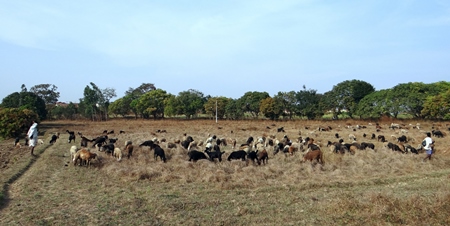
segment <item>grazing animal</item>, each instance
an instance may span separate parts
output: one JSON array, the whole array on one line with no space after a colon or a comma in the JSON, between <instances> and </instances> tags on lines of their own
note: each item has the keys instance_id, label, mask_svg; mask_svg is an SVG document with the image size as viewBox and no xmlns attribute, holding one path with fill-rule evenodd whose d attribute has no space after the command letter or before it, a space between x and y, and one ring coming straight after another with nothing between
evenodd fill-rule
<instances>
[{"instance_id":1,"label":"grazing animal","mask_svg":"<svg viewBox=\"0 0 450 226\"><path fill-rule=\"evenodd\" d=\"M125 131L121 130L120 130L119 134L125 134Z\"/></svg>"},{"instance_id":2,"label":"grazing animal","mask_svg":"<svg viewBox=\"0 0 450 226\"><path fill-rule=\"evenodd\" d=\"M69 134L68 143L71 143L72 139L75 143L76 138L75 133L76 132L67 130L65 131Z\"/></svg>"},{"instance_id":3,"label":"grazing animal","mask_svg":"<svg viewBox=\"0 0 450 226\"><path fill-rule=\"evenodd\" d=\"M261 165L262 162L264 165L268 163L268 154L266 150L265 149L263 150L258 153L257 154L257 161L258 165Z\"/></svg>"},{"instance_id":4,"label":"grazing animal","mask_svg":"<svg viewBox=\"0 0 450 226\"><path fill-rule=\"evenodd\" d=\"M94 140L91 140L83 136L81 136L81 145L80 143L81 147L87 147L88 146L88 142L92 142Z\"/></svg>"},{"instance_id":5,"label":"grazing animal","mask_svg":"<svg viewBox=\"0 0 450 226\"><path fill-rule=\"evenodd\" d=\"M92 147L94 147L99 144L101 145L99 147L104 144L106 144L106 142L108 138L108 136L107 135L103 135L103 136L98 137L94 139Z\"/></svg>"},{"instance_id":6,"label":"grazing animal","mask_svg":"<svg viewBox=\"0 0 450 226\"><path fill-rule=\"evenodd\" d=\"M406 136L404 135L401 136L397 138L397 141L400 142L406 143L408 141Z\"/></svg>"},{"instance_id":7,"label":"grazing animal","mask_svg":"<svg viewBox=\"0 0 450 226\"><path fill-rule=\"evenodd\" d=\"M337 139L341 138L340 137L338 133L335 133L335 138Z\"/></svg>"},{"instance_id":8,"label":"grazing animal","mask_svg":"<svg viewBox=\"0 0 450 226\"><path fill-rule=\"evenodd\" d=\"M366 142L362 142L360 146L361 151L362 150L365 150L366 148L375 149L375 145L372 143Z\"/></svg>"},{"instance_id":9,"label":"grazing animal","mask_svg":"<svg viewBox=\"0 0 450 226\"><path fill-rule=\"evenodd\" d=\"M166 162L167 159L166 158L164 150L157 144L153 142L155 141L149 140L151 141L146 141L140 145L138 146L146 146L150 147L150 150L154 149L154 154L155 162L159 156L163 162Z\"/></svg>"},{"instance_id":10,"label":"grazing animal","mask_svg":"<svg viewBox=\"0 0 450 226\"><path fill-rule=\"evenodd\" d=\"M442 131L438 130L432 130L432 135L438 137L439 138L443 138L444 137L444 133Z\"/></svg>"},{"instance_id":11,"label":"grazing animal","mask_svg":"<svg viewBox=\"0 0 450 226\"><path fill-rule=\"evenodd\" d=\"M113 139L115 138L109 138L109 143L116 143L118 139L118 138Z\"/></svg>"},{"instance_id":12,"label":"grazing animal","mask_svg":"<svg viewBox=\"0 0 450 226\"><path fill-rule=\"evenodd\" d=\"M134 147L131 141L129 140L128 139L125 143L125 150L124 148L127 158L130 159L130 158L132 155L132 154Z\"/></svg>"},{"instance_id":13,"label":"grazing animal","mask_svg":"<svg viewBox=\"0 0 450 226\"><path fill-rule=\"evenodd\" d=\"M415 154L419 154L417 149L409 145L406 145L405 148L405 150L407 153L410 152Z\"/></svg>"},{"instance_id":14,"label":"grazing animal","mask_svg":"<svg viewBox=\"0 0 450 226\"><path fill-rule=\"evenodd\" d=\"M254 151L250 151L247 156L247 159L248 161L252 161L254 164L257 160L258 150Z\"/></svg>"},{"instance_id":15,"label":"grazing animal","mask_svg":"<svg viewBox=\"0 0 450 226\"><path fill-rule=\"evenodd\" d=\"M284 127L279 127L281 128L277 128L277 132L285 132Z\"/></svg>"},{"instance_id":16,"label":"grazing animal","mask_svg":"<svg viewBox=\"0 0 450 226\"><path fill-rule=\"evenodd\" d=\"M119 148L118 147L114 148L113 156L118 159L117 160L117 161L121 161L122 157L122 150Z\"/></svg>"},{"instance_id":17,"label":"grazing animal","mask_svg":"<svg viewBox=\"0 0 450 226\"><path fill-rule=\"evenodd\" d=\"M244 161L246 160L247 152L243 150L237 150L239 151L235 151L231 152L227 159L229 161L231 161L233 159L242 159L240 160Z\"/></svg>"},{"instance_id":18,"label":"grazing animal","mask_svg":"<svg viewBox=\"0 0 450 226\"><path fill-rule=\"evenodd\" d=\"M381 135L378 135L377 140L383 142L383 143L386 142L385 136Z\"/></svg>"},{"instance_id":19,"label":"grazing animal","mask_svg":"<svg viewBox=\"0 0 450 226\"><path fill-rule=\"evenodd\" d=\"M371 138L371 139L375 139L376 137L376 136L373 132Z\"/></svg>"},{"instance_id":20,"label":"grazing animal","mask_svg":"<svg viewBox=\"0 0 450 226\"><path fill-rule=\"evenodd\" d=\"M52 144L54 144L59 137L59 136L54 134L54 136L53 134L49 143Z\"/></svg>"},{"instance_id":21,"label":"grazing animal","mask_svg":"<svg viewBox=\"0 0 450 226\"><path fill-rule=\"evenodd\" d=\"M213 149L214 149L213 151L205 150L205 152L209 157L210 161L215 161L213 160L217 158L219 161L220 163L222 160L222 155L226 152L221 152L219 146L217 145L215 145Z\"/></svg>"},{"instance_id":22,"label":"grazing animal","mask_svg":"<svg viewBox=\"0 0 450 226\"><path fill-rule=\"evenodd\" d=\"M78 150L77 146L71 146L70 151L69 149L70 156L72 160L73 162L74 160L75 155Z\"/></svg>"},{"instance_id":23,"label":"grazing animal","mask_svg":"<svg viewBox=\"0 0 450 226\"><path fill-rule=\"evenodd\" d=\"M19 142L20 142L20 138L18 137L15 138L14 147L19 147L20 149L21 146Z\"/></svg>"},{"instance_id":24,"label":"grazing animal","mask_svg":"<svg viewBox=\"0 0 450 226\"><path fill-rule=\"evenodd\" d=\"M305 153L303 157L303 162L317 160L317 162L323 165L325 164L324 160L323 159L323 154L321 150L320 149L316 149L318 150L315 150Z\"/></svg>"},{"instance_id":25,"label":"grazing animal","mask_svg":"<svg viewBox=\"0 0 450 226\"><path fill-rule=\"evenodd\" d=\"M188 152L189 160L189 161L193 161L195 162L201 159L207 159L206 155L205 154L205 153L197 151L198 150L192 150Z\"/></svg>"},{"instance_id":26,"label":"grazing animal","mask_svg":"<svg viewBox=\"0 0 450 226\"><path fill-rule=\"evenodd\" d=\"M77 161L80 160L80 165L82 165L82 163L84 160L88 168L89 166L90 168L91 160L93 159L97 159L97 154L91 152L87 149L84 148L78 151L77 151L73 159L74 165L76 165Z\"/></svg>"},{"instance_id":27,"label":"grazing animal","mask_svg":"<svg viewBox=\"0 0 450 226\"><path fill-rule=\"evenodd\" d=\"M113 143L109 143L109 144L104 145L101 147L101 151L105 151L107 153L111 153L109 154L114 155L114 153L115 145Z\"/></svg>"},{"instance_id":28,"label":"grazing animal","mask_svg":"<svg viewBox=\"0 0 450 226\"><path fill-rule=\"evenodd\" d=\"M185 140L181 141L181 146L185 148L186 149L190 148L189 147L189 144L195 140L190 136L187 136Z\"/></svg>"}]
</instances>

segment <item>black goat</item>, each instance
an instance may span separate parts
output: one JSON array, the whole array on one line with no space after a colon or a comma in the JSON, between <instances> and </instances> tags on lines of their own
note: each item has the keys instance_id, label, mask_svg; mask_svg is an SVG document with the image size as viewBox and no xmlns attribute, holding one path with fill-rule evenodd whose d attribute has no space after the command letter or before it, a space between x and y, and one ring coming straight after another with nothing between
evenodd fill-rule
<instances>
[{"instance_id":1,"label":"black goat","mask_svg":"<svg viewBox=\"0 0 450 226\"><path fill-rule=\"evenodd\" d=\"M52 144L54 144L59 137L59 136L54 134L54 136L53 134L49 143Z\"/></svg>"},{"instance_id":2,"label":"black goat","mask_svg":"<svg viewBox=\"0 0 450 226\"><path fill-rule=\"evenodd\" d=\"M231 161L233 159L242 159L240 160L244 161L246 160L247 152L243 150L237 150L239 151L235 151L231 152L227 159L229 161Z\"/></svg>"},{"instance_id":3,"label":"black goat","mask_svg":"<svg viewBox=\"0 0 450 226\"><path fill-rule=\"evenodd\" d=\"M219 161L220 163L222 160L222 155L226 152L221 152L219 146L217 145L215 145L213 151L205 150L205 152L209 157L210 161L215 161L213 160L217 158Z\"/></svg>"},{"instance_id":4,"label":"black goat","mask_svg":"<svg viewBox=\"0 0 450 226\"><path fill-rule=\"evenodd\" d=\"M197 151L198 150L192 150L188 153L189 159L189 161L193 161L192 160L195 162L201 159L207 159L206 155L205 154L205 153Z\"/></svg>"},{"instance_id":5,"label":"black goat","mask_svg":"<svg viewBox=\"0 0 450 226\"><path fill-rule=\"evenodd\" d=\"M75 133L76 132L67 130L65 131L69 134L68 143L71 143L72 139L75 143L76 138Z\"/></svg>"}]
</instances>

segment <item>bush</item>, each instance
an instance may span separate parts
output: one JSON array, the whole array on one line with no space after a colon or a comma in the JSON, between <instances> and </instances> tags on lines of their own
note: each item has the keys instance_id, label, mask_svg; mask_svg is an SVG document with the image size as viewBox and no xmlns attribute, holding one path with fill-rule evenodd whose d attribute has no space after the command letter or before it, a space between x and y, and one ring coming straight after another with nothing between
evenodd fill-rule
<instances>
[{"instance_id":1,"label":"bush","mask_svg":"<svg viewBox=\"0 0 450 226\"><path fill-rule=\"evenodd\" d=\"M32 120L38 121L38 115L34 112L30 110L26 109L10 108L0 108L0 137L7 138L15 137L19 136L28 129L31 124Z\"/></svg>"}]
</instances>

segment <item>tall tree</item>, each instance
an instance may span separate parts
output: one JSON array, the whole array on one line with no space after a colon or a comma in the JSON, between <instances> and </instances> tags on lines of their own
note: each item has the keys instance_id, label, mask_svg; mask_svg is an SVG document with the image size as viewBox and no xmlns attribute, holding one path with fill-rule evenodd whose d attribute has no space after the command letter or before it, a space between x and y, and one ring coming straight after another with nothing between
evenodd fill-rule
<instances>
[{"instance_id":1,"label":"tall tree","mask_svg":"<svg viewBox=\"0 0 450 226\"><path fill-rule=\"evenodd\" d=\"M288 92L279 92L273 97L275 106L274 106L276 110L278 118L279 116L283 116L287 115L291 120L294 115L295 115L296 103L297 102L296 98L295 91L292 91Z\"/></svg>"},{"instance_id":2,"label":"tall tree","mask_svg":"<svg viewBox=\"0 0 450 226\"><path fill-rule=\"evenodd\" d=\"M136 107L141 115L145 118L149 118L151 114L155 119L159 117L164 118L164 105L165 101L169 96L166 91L160 89L156 89L148 92L142 95L138 100L136 104Z\"/></svg>"},{"instance_id":3,"label":"tall tree","mask_svg":"<svg viewBox=\"0 0 450 226\"><path fill-rule=\"evenodd\" d=\"M265 99L261 100L260 107L260 113L264 115L266 117L272 120L278 119L283 113L284 109L283 105L281 104L277 104L277 102L275 99L275 98L268 97Z\"/></svg>"},{"instance_id":4,"label":"tall tree","mask_svg":"<svg viewBox=\"0 0 450 226\"><path fill-rule=\"evenodd\" d=\"M237 106L241 108L243 112L247 112L251 113L252 116L256 118L258 116L260 109L260 105L261 101L271 96L266 92L260 92L254 91L252 92L246 92L242 97L237 100Z\"/></svg>"},{"instance_id":5,"label":"tall tree","mask_svg":"<svg viewBox=\"0 0 450 226\"><path fill-rule=\"evenodd\" d=\"M225 107L225 115L227 119L235 120L240 119L241 119L244 117L244 113L242 109L238 106L237 99L230 99L226 106Z\"/></svg>"},{"instance_id":6,"label":"tall tree","mask_svg":"<svg viewBox=\"0 0 450 226\"><path fill-rule=\"evenodd\" d=\"M42 120L46 119L47 115L46 105L44 100L35 94L31 92L15 92L5 97L2 101L2 102L1 106L5 108L11 108L28 109L36 113L39 117Z\"/></svg>"},{"instance_id":7,"label":"tall tree","mask_svg":"<svg viewBox=\"0 0 450 226\"><path fill-rule=\"evenodd\" d=\"M217 117L220 119L224 118L227 104L230 100L229 98L223 97L210 97L212 98L208 98L208 99L204 105L204 107L206 114L211 115L209 116L215 117L217 112Z\"/></svg>"},{"instance_id":8,"label":"tall tree","mask_svg":"<svg viewBox=\"0 0 450 226\"><path fill-rule=\"evenodd\" d=\"M33 92L44 100L46 104L56 104L57 101L60 96L60 94L57 90L58 87L54 85L50 84L41 84L31 87L30 92Z\"/></svg>"},{"instance_id":9,"label":"tall tree","mask_svg":"<svg viewBox=\"0 0 450 226\"><path fill-rule=\"evenodd\" d=\"M195 115L196 115L203 110L204 104L206 100L203 93L199 91L192 89L187 90L189 91L183 91L178 94L177 99L177 103L179 104L179 108L180 114L184 114L186 118L190 118Z\"/></svg>"},{"instance_id":10,"label":"tall tree","mask_svg":"<svg viewBox=\"0 0 450 226\"><path fill-rule=\"evenodd\" d=\"M308 119L312 119L321 117L324 113L322 108L321 107L320 102L321 98L321 94L318 94L316 90L311 89L307 90L305 86L304 86L303 90L298 91L295 95L296 103L296 109L297 115L301 117L305 117Z\"/></svg>"},{"instance_id":11,"label":"tall tree","mask_svg":"<svg viewBox=\"0 0 450 226\"><path fill-rule=\"evenodd\" d=\"M358 103L367 95L375 91L374 87L370 84L364 81L356 80L347 80L334 86L332 90L326 93L327 98L331 98L330 101L331 107L336 113L340 114L342 110L346 110L349 116L353 119L353 115L357 109Z\"/></svg>"},{"instance_id":12,"label":"tall tree","mask_svg":"<svg viewBox=\"0 0 450 226\"><path fill-rule=\"evenodd\" d=\"M450 90L449 88L446 92L433 96L428 96L424 102L424 106L421 112L422 116L433 119L440 119L449 120L450 118Z\"/></svg>"}]
</instances>

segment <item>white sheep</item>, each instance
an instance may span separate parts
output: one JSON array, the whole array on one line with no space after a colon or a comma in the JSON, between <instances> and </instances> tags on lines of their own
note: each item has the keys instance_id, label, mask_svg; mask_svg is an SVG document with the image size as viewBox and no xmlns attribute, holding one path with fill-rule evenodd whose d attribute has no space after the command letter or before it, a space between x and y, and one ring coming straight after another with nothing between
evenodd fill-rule
<instances>
[{"instance_id":1,"label":"white sheep","mask_svg":"<svg viewBox=\"0 0 450 226\"><path fill-rule=\"evenodd\" d=\"M75 155L78 150L77 146L71 146L70 150L69 153L70 151L70 156L72 160L73 162L74 160Z\"/></svg>"},{"instance_id":2,"label":"white sheep","mask_svg":"<svg viewBox=\"0 0 450 226\"><path fill-rule=\"evenodd\" d=\"M122 157L122 152L120 148L116 147L117 148L114 148L113 156L118 159L117 160L117 161L121 161Z\"/></svg>"}]
</instances>

